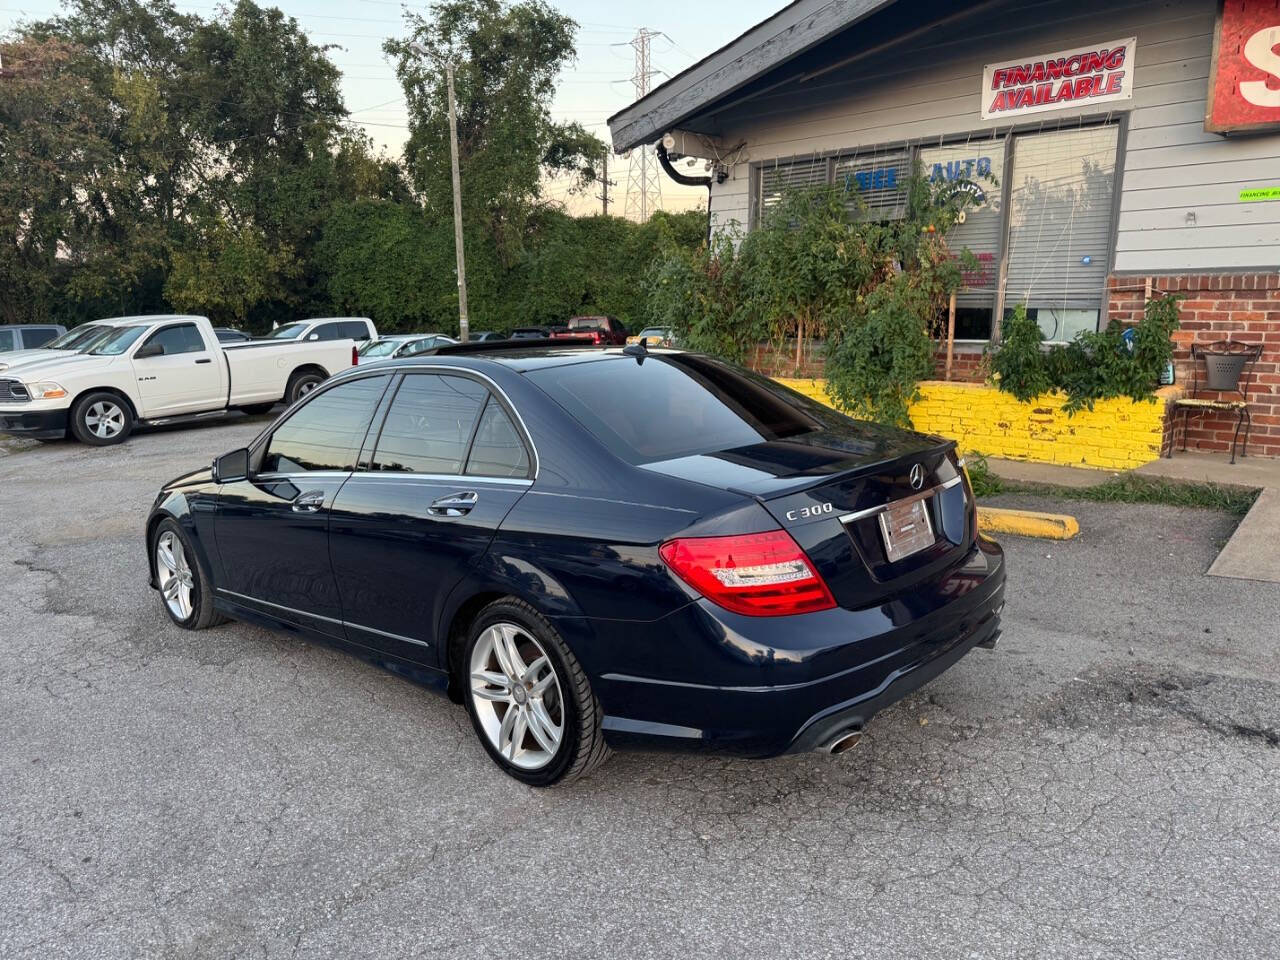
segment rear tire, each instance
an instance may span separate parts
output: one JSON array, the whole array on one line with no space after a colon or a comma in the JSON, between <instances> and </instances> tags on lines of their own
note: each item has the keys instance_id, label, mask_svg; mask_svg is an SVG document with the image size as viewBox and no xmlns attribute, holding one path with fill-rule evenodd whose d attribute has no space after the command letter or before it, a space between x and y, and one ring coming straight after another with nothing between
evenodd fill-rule
<instances>
[{"instance_id":1,"label":"rear tire","mask_svg":"<svg viewBox=\"0 0 1280 960\"><path fill-rule=\"evenodd\" d=\"M541 787L577 779L591 772L611 755L602 732L603 713L580 663L550 623L528 604L509 596L485 607L471 626L462 659L460 685L468 712L480 742L497 765L510 776L526 784Z\"/></svg>"},{"instance_id":2,"label":"rear tire","mask_svg":"<svg viewBox=\"0 0 1280 960\"><path fill-rule=\"evenodd\" d=\"M104 390L88 394L76 401L71 411L70 420L71 433L82 443L95 446L105 446L121 443L130 435L134 426L134 417L129 404L118 395Z\"/></svg>"},{"instance_id":3,"label":"rear tire","mask_svg":"<svg viewBox=\"0 0 1280 960\"><path fill-rule=\"evenodd\" d=\"M165 519L158 524L151 538L150 548L163 607L173 622L184 629L199 630L226 622L228 618L215 611L213 603L214 589L208 573L181 526L172 519Z\"/></svg>"},{"instance_id":4,"label":"rear tire","mask_svg":"<svg viewBox=\"0 0 1280 960\"><path fill-rule=\"evenodd\" d=\"M291 405L320 385L326 377L318 372L305 370L296 372L290 377L286 389L285 402Z\"/></svg>"}]
</instances>

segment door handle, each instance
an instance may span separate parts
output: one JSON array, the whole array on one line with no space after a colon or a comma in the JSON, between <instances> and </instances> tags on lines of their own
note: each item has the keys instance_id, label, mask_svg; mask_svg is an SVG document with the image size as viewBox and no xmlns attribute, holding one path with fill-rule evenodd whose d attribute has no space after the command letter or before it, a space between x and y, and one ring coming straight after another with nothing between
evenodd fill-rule
<instances>
[{"instance_id":1,"label":"door handle","mask_svg":"<svg viewBox=\"0 0 1280 960\"><path fill-rule=\"evenodd\" d=\"M478 502L478 494L472 491L467 491L439 498L431 502L427 511L433 515L451 517L463 516L470 512Z\"/></svg>"},{"instance_id":2,"label":"door handle","mask_svg":"<svg viewBox=\"0 0 1280 960\"><path fill-rule=\"evenodd\" d=\"M204 358L202 359L198 359L194 361L197 364L208 364L213 361L209 358Z\"/></svg>"},{"instance_id":3,"label":"door handle","mask_svg":"<svg viewBox=\"0 0 1280 960\"><path fill-rule=\"evenodd\" d=\"M320 509L324 502L326 496L324 491L310 491L298 495L292 503L292 511L297 512L314 513Z\"/></svg>"}]
</instances>

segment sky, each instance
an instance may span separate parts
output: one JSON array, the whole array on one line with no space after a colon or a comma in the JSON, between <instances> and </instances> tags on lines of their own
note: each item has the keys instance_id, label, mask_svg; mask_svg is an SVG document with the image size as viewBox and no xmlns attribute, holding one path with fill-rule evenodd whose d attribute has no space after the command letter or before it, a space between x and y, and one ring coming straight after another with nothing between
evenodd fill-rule
<instances>
[{"instance_id":1,"label":"sky","mask_svg":"<svg viewBox=\"0 0 1280 960\"><path fill-rule=\"evenodd\" d=\"M692 4L678 0L637 0L608 4L583 0L565 0L552 4L579 23L578 60L561 77L552 111L556 120L576 120L608 143L607 117L633 101L634 52L629 43L640 26L666 35L651 41L652 85L678 73L782 7L786 0L740 0L731 4ZM377 144L399 157L407 132L403 95L391 65L381 52L382 39L403 33L402 9L425 12L427 5L396 0L283 0L275 5L297 19L315 43L334 46L328 54L343 73L343 94L353 120L363 126ZM7 32L19 21L45 18L59 11L58 0L0 0L0 31ZM678 185L662 175L663 209L680 210L705 205L706 190ZM548 181L545 193L575 214L601 208L597 189L584 196L572 196L565 182ZM610 213L621 214L628 181L628 160L610 156ZM211 18L218 7L214 2L176 2L180 9ZM466 170L461 170L465 192Z\"/></svg>"}]
</instances>

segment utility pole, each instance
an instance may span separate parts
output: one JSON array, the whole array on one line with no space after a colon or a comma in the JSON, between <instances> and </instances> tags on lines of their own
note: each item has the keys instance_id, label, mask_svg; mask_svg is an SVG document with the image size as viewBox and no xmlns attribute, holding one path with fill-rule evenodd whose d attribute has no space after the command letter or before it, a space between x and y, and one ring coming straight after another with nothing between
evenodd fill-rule
<instances>
[{"instance_id":1,"label":"utility pole","mask_svg":"<svg viewBox=\"0 0 1280 960\"><path fill-rule=\"evenodd\" d=\"M451 157L452 188L457 278L459 301L459 326L461 343L469 340L469 327L462 218L460 173L459 164L454 83L454 63L450 59L446 64ZM420 43L410 42L409 48L425 60L430 61L430 54Z\"/></svg>"},{"instance_id":2,"label":"utility pole","mask_svg":"<svg viewBox=\"0 0 1280 960\"><path fill-rule=\"evenodd\" d=\"M609 148L606 147L603 157L602 186L602 212L604 216L608 216L609 199L608 192L609 188L608 167Z\"/></svg>"},{"instance_id":3,"label":"utility pole","mask_svg":"<svg viewBox=\"0 0 1280 960\"><path fill-rule=\"evenodd\" d=\"M454 64L450 60L446 66L447 79L451 156L454 224L459 304L459 317L460 341L466 343L469 338L469 327L462 218L461 192L454 85Z\"/></svg>"}]
</instances>

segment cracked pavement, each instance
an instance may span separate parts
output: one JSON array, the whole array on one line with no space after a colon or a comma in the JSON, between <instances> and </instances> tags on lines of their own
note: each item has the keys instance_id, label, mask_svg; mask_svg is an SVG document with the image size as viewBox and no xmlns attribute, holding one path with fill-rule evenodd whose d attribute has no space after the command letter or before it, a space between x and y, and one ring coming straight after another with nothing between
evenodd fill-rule
<instances>
[{"instance_id":1,"label":"cracked pavement","mask_svg":"<svg viewBox=\"0 0 1280 960\"><path fill-rule=\"evenodd\" d=\"M331 649L237 623L193 635L171 626L147 584L140 527L159 483L250 439L266 419L138 435L115 449L0 440L0 731L0 958L628 957L947 958L1253 958L1279 955L1280 844L1280 586L1203 576L1235 521L1216 512L1107 504L1070 504L1084 532L1070 543L1004 538L1010 568L1004 639L996 652L975 651L932 684L875 719L862 746L838 758L810 754L764 762L644 753L618 753L591 779L547 792L526 788L498 772L475 740L464 711L432 693Z\"/></svg>"}]
</instances>

